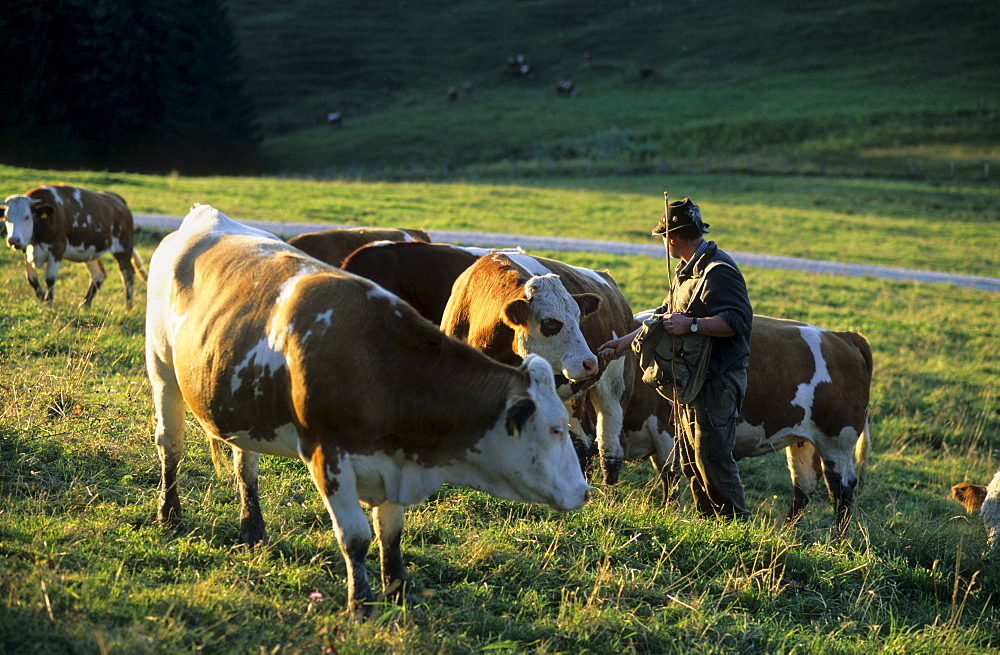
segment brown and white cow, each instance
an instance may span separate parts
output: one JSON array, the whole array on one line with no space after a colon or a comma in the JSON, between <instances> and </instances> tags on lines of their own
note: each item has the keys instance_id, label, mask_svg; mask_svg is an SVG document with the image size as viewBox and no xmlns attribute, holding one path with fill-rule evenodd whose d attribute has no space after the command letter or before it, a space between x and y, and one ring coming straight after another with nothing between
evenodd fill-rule
<instances>
[{"instance_id":1,"label":"brown and white cow","mask_svg":"<svg viewBox=\"0 0 1000 655\"><path fill-rule=\"evenodd\" d=\"M591 353L610 338L628 333L634 322L630 308L613 279L607 273L576 267L554 260L521 254L496 253L481 258L456 280L440 326L445 333L466 341L500 361L514 364L529 353L542 354L563 377L558 384L561 397L568 402L584 398L595 406L596 422L595 430L605 481L610 484L617 483L623 456L620 440L625 408L628 404L634 384L632 353L618 360L600 361Z\"/></svg>"},{"instance_id":2,"label":"brown and white cow","mask_svg":"<svg viewBox=\"0 0 1000 655\"><path fill-rule=\"evenodd\" d=\"M429 320L439 325L456 278L479 258L494 251L488 249L465 247L448 244L435 244L418 241L395 242L379 241L360 247L346 258L340 268L371 280L403 299Z\"/></svg>"},{"instance_id":3,"label":"brown and white cow","mask_svg":"<svg viewBox=\"0 0 1000 655\"><path fill-rule=\"evenodd\" d=\"M747 389L737 430L734 458L739 459L764 455L785 449L794 490L787 521L793 523L801 517L822 475L835 507L836 523L839 532L846 528L859 475L865 465L870 439L867 416L873 367L870 345L863 336L855 332L837 332L790 320L754 315ZM658 452L640 440L626 448L633 460ZM635 315L638 320L646 319L648 312Z\"/></svg>"},{"instance_id":4,"label":"brown and white cow","mask_svg":"<svg viewBox=\"0 0 1000 655\"><path fill-rule=\"evenodd\" d=\"M1000 551L1000 470L998 470L988 485L980 485L965 483L956 484L952 488L952 497L963 505L969 513L979 512L986 529L987 539L986 556Z\"/></svg>"},{"instance_id":5,"label":"brown and white cow","mask_svg":"<svg viewBox=\"0 0 1000 655\"><path fill-rule=\"evenodd\" d=\"M10 195L4 202L4 220L7 227L7 245L23 253L28 282L41 300L48 302L53 300L55 283L62 260L86 263L91 281L82 304L87 307L107 276L100 257L109 251L118 264L124 283L127 308L131 307L135 274L145 281L146 273L141 259L134 247L134 224L132 215L123 197L108 191L97 192L64 184L36 187L23 195ZM38 281L38 271L44 271L46 290L42 289Z\"/></svg>"},{"instance_id":6,"label":"brown and white cow","mask_svg":"<svg viewBox=\"0 0 1000 655\"><path fill-rule=\"evenodd\" d=\"M400 299L366 279L330 267L265 232L243 226L207 206L195 206L178 230L164 238L151 259L146 328L146 354L156 420L155 439L163 471L158 517L167 524L178 524L181 514L176 477L183 446L186 404L211 439L232 444L241 498L241 537L248 544L265 538L257 491L259 453L299 458L306 464L329 512L346 563L350 609L369 614L374 598L364 564L372 533L362 507L371 507L381 553L383 594L404 600L407 575L399 552L404 506L422 501L445 482L467 485L506 499L547 504L561 510L578 509L590 496L567 432L568 413L556 392L550 365L539 357L529 357L517 368L497 363L466 344L449 338Z\"/></svg>"},{"instance_id":7,"label":"brown and white cow","mask_svg":"<svg viewBox=\"0 0 1000 655\"><path fill-rule=\"evenodd\" d=\"M382 241L414 241L431 242L430 236L424 230L405 228L383 228L365 227L363 228L340 228L302 234L291 238L288 243L314 257L335 267L340 267L348 255L366 244Z\"/></svg>"}]
</instances>

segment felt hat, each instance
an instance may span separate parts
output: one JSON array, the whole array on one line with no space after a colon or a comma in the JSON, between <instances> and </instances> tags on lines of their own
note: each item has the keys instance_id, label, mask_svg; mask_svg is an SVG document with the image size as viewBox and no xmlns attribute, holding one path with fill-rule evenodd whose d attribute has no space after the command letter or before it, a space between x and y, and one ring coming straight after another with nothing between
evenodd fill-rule
<instances>
[{"instance_id":1,"label":"felt hat","mask_svg":"<svg viewBox=\"0 0 1000 655\"><path fill-rule=\"evenodd\" d=\"M686 227L692 226L698 228L701 234L709 233L709 224L702 222L700 208L688 198L677 201L667 202L667 196L665 192L664 197L666 206L657 226L652 232L653 236L664 236L668 233Z\"/></svg>"}]
</instances>

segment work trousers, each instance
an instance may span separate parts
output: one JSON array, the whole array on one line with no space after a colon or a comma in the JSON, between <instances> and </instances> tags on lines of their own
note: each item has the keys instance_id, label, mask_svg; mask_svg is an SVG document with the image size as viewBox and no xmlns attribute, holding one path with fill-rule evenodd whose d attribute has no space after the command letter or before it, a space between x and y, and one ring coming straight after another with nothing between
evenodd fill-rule
<instances>
[{"instance_id":1,"label":"work trousers","mask_svg":"<svg viewBox=\"0 0 1000 655\"><path fill-rule=\"evenodd\" d=\"M677 451L682 471L689 480L696 509L703 515L745 519L750 515L744 496L744 490L736 462L733 456L736 429L747 383L746 368L722 374L706 381L701 392L691 404L679 405L679 434L676 439Z\"/></svg>"}]
</instances>

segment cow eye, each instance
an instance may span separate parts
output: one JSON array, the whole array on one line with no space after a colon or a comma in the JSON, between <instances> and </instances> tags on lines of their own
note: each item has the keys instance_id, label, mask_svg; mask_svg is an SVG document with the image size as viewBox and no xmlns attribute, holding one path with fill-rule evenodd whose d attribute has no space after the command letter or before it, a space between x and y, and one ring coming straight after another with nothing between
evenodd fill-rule
<instances>
[{"instance_id":1,"label":"cow eye","mask_svg":"<svg viewBox=\"0 0 1000 655\"><path fill-rule=\"evenodd\" d=\"M556 319L550 318L541 320L541 331L544 336L552 336L556 334L561 330L563 323Z\"/></svg>"},{"instance_id":2,"label":"cow eye","mask_svg":"<svg viewBox=\"0 0 1000 655\"><path fill-rule=\"evenodd\" d=\"M566 428L561 426L552 426L550 429L550 436L556 439L563 439L566 435Z\"/></svg>"}]
</instances>

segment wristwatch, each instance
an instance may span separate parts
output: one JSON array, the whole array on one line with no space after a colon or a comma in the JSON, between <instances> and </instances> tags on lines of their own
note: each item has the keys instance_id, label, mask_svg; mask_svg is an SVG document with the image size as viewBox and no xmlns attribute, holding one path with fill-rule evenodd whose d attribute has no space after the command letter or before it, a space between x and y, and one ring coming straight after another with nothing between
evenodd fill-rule
<instances>
[{"instance_id":1,"label":"wristwatch","mask_svg":"<svg viewBox=\"0 0 1000 655\"><path fill-rule=\"evenodd\" d=\"M694 333L698 332L699 327L697 323L697 318L693 318L690 327L690 333Z\"/></svg>"}]
</instances>

